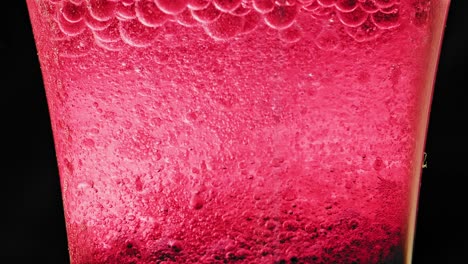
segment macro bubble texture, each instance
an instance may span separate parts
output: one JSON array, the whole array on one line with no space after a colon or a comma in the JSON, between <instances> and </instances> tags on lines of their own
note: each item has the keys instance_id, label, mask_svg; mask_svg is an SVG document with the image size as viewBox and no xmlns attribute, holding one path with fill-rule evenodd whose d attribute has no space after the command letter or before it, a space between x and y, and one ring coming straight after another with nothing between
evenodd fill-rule
<instances>
[{"instance_id":1,"label":"macro bubble texture","mask_svg":"<svg viewBox=\"0 0 468 264\"><path fill-rule=\"evenodd\" d=\"M428 58L434 57L431 33L436 30L434 20L442 0L27 0L44 77L58 161L71 259L74 264L161 263L402 263L411 227L409 214L413 202L411 194L418 188L414 177L419 167L415 146L419 145L423 103L422 96L428 93Z\"/></svg>"},{"instance_id":2,"label":"macro bubble texture","mask_svg":"<svg viewBox=\"0 0 468 264\"><path fill-rule=\"evenodd\" d=\"M225 41L242 37L259 27L266 26L278 32L278 38L288 43L300 41L305 37L298 33L298 29L307 21L323 26L332 27L337 31L346 33L339 38L351 37L356 41L361 42L374 40L383 33L399 27L401 20L401 12L400 1L396 0L291 0L287 1L269 0L140 0L86 0L80 1L74 0L42 0L48 11L54 14L54 21L58 27L66 36L71 37L90 32L95 38L97 46L110 50L121 44L110 43L118 40L106 41L99 37L100 33L110 27L109 31L119 27L119 43L124 43L131 46L144 48L150 45L155 38L150 34L157 31L144 28L156 28L175 23L183 27L202 27L207 35L218 41ZM131 37L125 28L139 28ZM418 5L421 1L411 0L418 3L412 6Z\"/></svg>"}]
</instances>

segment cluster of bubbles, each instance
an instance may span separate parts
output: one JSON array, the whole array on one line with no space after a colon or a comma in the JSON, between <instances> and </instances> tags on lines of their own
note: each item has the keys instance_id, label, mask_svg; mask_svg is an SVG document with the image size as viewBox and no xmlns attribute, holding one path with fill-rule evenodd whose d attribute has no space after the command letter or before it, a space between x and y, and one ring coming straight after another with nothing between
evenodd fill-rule
<instances>
[{"instance_id":1,"label":"cluster of bubbles","mask_svg":"<svg viewBox=\"0 0 468 264\"><path fill-rule=\"evenodd\" d=\"M380 35L383 31L397 27L400 22L400 0L48 0L45 4L49 13L53 14L56 25L51 25L58 38L64 41L64 46L72 46L79 51L87 48L91 41L82 40L67 44L81 34L89 34L90 40L94 39L97 45L108 50L120 50L127 44L136 47L146 47L151 45L155 39L161 32L164 24L172 22L187 27L202 27L208 35L217 40L225 40L254 31L260 24L265 24L270 28L277 31L279 38L287 42L295 42L301 39L303 35L303 30L299 22L299 16L309 19L328 21L340 21L335 24L343 27L348 35L360 42L374 39Z\"/></svg>"}]
</instances>

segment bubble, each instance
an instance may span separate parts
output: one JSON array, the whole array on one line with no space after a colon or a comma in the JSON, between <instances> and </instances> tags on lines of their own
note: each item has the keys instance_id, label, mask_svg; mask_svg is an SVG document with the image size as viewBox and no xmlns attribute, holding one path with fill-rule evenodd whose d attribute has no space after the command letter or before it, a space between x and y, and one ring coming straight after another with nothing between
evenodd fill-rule
<instances>
[{"instance_id":1,"label":"bubble","mask_svg":"<svg viewBox=\"0 0 468 264\"><path fill-rule=\"evenodd\" d=\"M204 201L199 193L194 193L191 198L190 201L190 206L192 209L199 210L204 206Z\"/></svg>"},{"instance_id":2,"label":"bubble","mask_svg":"<svg viewBox=\"0 0 468 264\"><path fill-rule=\"evenodd\" d=\"M91 138L87 138L83 140L82 144L87 147L92 148L96 147L95 146L95 144L94 140L90 139Z\"/></svg>"},{"instance_id":3,"label":"bubble","mask_svg":"<svg viewBox=\"0 0 468 264\"><path fill-rule=\"evenodd\" d=\"M382 169L384 167L384 163L382 159L379 157L377 157L374 162L373 164L373 168L378 171Z\"/></svg>"},{"instance_id":4,"label":"bubble","mask_svg":"<svg viewBox=\"0 0 468 264\"><path fill-rule=\"evenodd\" d=\"M244 23L243 27L241 31L242 34L246 34L251 32L255 30L257 27L261 18L261 16L256 12L251 12L249 13L243 17L244 19Z\"/></svg>"},{"instance_id":5,"label":"bubble","mask_svg":"<svg viewBox=\"0 0 468 264\"><path fill-rule=\"evenodd\" d=\"M62 6L60 9L65 19L69 21L70 22L77 22L83 19L83 15L85 11L84 6L82 5L77 5L72 3L68 1L64 1L62 2Z\"/></svg>"},{"instance_id":6,"label":"bubble","mask_svg":"<svg viewBox=\"0 0 468 264\"><path fill-rule=\"evenodd\" d=\"M137 0L119 0L121 1L117 0L114 0L114 1L122 3L124 5L129 6L134 4L136 2L134 1L139 1Z\"/></svg>"},{"instance_id":7,"label":"bubble","mask_svg":"<svg viewBox=\"0 0 468 264\"><path fill-rule=\"evenodd\" d=\"M156 4L161 10L162 11L168 14L173 15L180 13L185 9L187 5L189 0L154 0Z\"/></svg>"},{"instance_id":8,"label":"bubble","mask_svg":"<svg viewBox=\"0 0 468 264\"><path fill-rule=\"evenodd\" d=\"M251 8L245 7L242 5L239 6L235 9L230 12L231 14L239 16L244 16L250 12L251 10Z\"/></svg>"},{"instance_id":9,"label":"bubble","mask_svg":"<svg viewBox=\"0 0 468 264\"><path fill-rule=\"evenodd\" d=\"M181 251L182 251L183 247L183 243L181 241L177 240L170 240L168 243L168 247L173 251L177 253Z\"/></svg>"},{"instance_id":10,"label":"bubble","mask_svg":"<svg viewBox=\"0 0 468 264\"><path fill-rule=\"evenodd\" d=\"M279 234L278 232L277 238L281 244L282 244L294 237L294 232L280 232Z\"/></svg>"},{"instance_id":11,"label":"bubble","mask_svg":"<svg viewBox=\"0 0 468 264\"><path fill-rule=\"evenodd\" d=\"M91 29L94 30L102 30L109 26L112 22L112 20L111 19L104 21L100 21L95 19L88 13L86 13L84 17L85 24Z\"/></svg>"},{"instance_id":12,"label":"bubble","mask_svg":"<svg viewBox=\"0 0 468 264\"><path fill-rule=\"evenodd\" d=\"M358 7L358 0L337 0L336 3L336 8L340 11L344 12L348 12L352 11Z\"/></svg>"},{"instance_id":13,"label":"bubble","mask_svg":"<svg viewBox=\"0 0 468 264\"><path fill-rule=\"evenodd\" d=\"M213 0L213 4L220 10L224 12L230 12L234 10L241 5L242 0Z\"/></svg>"},{"instance_id":14,"label":"bubble","mask_svg":"<svg viewBox=\"0 0 468 264\"><path fill-rule=\"evenodd\" d=\"M337 48L339 43L339 39L337 34L333 31L329 30L322 30L324 31L320 32L315 40L316 45L321 49L324 50L333 50Z\"/></svg>"},{"instance_id":15,"label":"bubble","mask_svg":"<svg viewBox=\"0 0 468 264\"><path fill-rule=\"evenodd\" d=\"M367 12L369 13L373 13L378 11L379 9L379 7L375 5L374 1L372 0L365 0L365 1L360 3L362 9Z\"/></svg>"},{"instance_id":16,"label":"bubble","mask_svg":"<svg viewBox=\"0 0 468 264\"><path fill-rule=\"evenodd\" d=\"M113 19L110 25L104 29L102 30L97 30L93 31L95 38L101 41L106 42L113 42L119 40L120 40L119 26L119 22L117 19Z\"/></svg>"},{"instance_id":17,"label":"bubble","mask_svg":"<svg viewBox=\"0 0 468 264\"><path fill-rule=\"evenodd\" d=\"M395 4L398 0L374 0L375 4L379 7L381 8L385 8L390 7Z\"/></svg>"},{"instance_id":18,"label":"bubble","mask_svg":"<svg viewBox=\"0 0 468 264\"><path fill-rule=\"evenodd\" d=\"M184 26L189 27L197 25L197 22L193 17L189 9L185 9L184 11L176 16L176 21L180 24Z\"/></svg>"},{"instance_id":19,"label":"bubble","mask_svg":"<svg viewBox=\"0 0 468 264\"><path fill-rule=\"evenodd\" d=\"M338 18L344 25L352 27L356 27L361 25L367 20L368 16L368 14L360 8L357 8L351 12L345 12L347 13L342 12L338 12L337 15Z\"/></svg>"},{"instance_id":20,"label":"bubble","mask_svg":"<svg viewBox=\"0 0 468 264\"><path fill-rule=\"evenodd\" d=\"M265 14L274 10L275 5L273 0L252 0L253 8L258 12L262 14Z\"/></svg>"},{"instance_id":21,"label":"bubble","mask_svg":"<svg viewBox=\"0 0 468 264\"><path fill-rule=\"evenodd\" d=\"M128 44L132 46L139 47L146 47L150 46L158 34L159 34L160 30L159 28L154 28L145 26L136 19L126 21L121 21L119 25L119 31L123 41Z\"/></svg>"},{"instance_id":22,"label":"bubble","mask_svg":"<svg viewBox=\"0 0 468 264\"><path fill-rule=\"evenodd\" d=\"M266 24L273 28L278 29L284 29L292 25L298 13L298 10L296 6L276 6L273 10L265 15L265 20Z\"/></svg>"},{"instance_id":23,"label":"bubble","mask_svg":"<svg viewBox=\"0 0 468 264\"><path fill-rule=\"evenodd\" d=\"M83 20L79 20L78 22L73 22L75 23L70 22L64 18L63 14L58 14L58 25L62 32L68 36L76 36L80 34L85 30L86 26L86 25Z\"/></svg>"},{"instance_id":24,"label":"bubble","mask_svg":"<svg viewBox=\"0 0 468 264\"><path fill-rule=\"evenodd\" d=\"M298 23L294 23L293 25L285 29L279 31L279 38L283 41L289 43L294 43L298 41L302 38L303 34L303 32L301 28L296 24Z\"/></svg>"},{"instance_id":25,"label":"bubble","mask_svg":"<svg viewBox=\"0 0 468 264\"><path fill-rule=\"evenodd\" d=\"M303 8L304 10L309 12L313 12L322 7L317 3L319 2L315 1L311 3L306 5L302 6L302 10Z\"/></svg>"},{"instance_id":26,"label":"bubble","mask_svg":"<svg viewBox=\"0 0 468 264\"><path fill-rule=\"evenodd\" d=\"M265 228L269 229L267 230L272 230L276 229L277 225L277 223L276 222L272 220L269 220L265 222Z\"/></svg>"},{"instance_id":27,"label":"bubble","mask_svg":"<svg viewBox=\"0 0 468 264\"><path fill-rule=\"evenodd\" d=\"M235 252L235 258L238 260L240 260L244 259L250 255L252 253L248 250L243 248L240 249Z\"/></svg>"},{"instance_id":28,"label":"bubble","mask_svg":"<svg viewBox=\"0 0 468 264\"><path fill-rule=\"evenodd\" d=\"M317 0L318 4L319 4L324 7L333 7L335 4L337 0Z\"/></svg>"},{"instance_id":29,"label":"bubble","mask_svg":"<svg viewBox=\"0 0 468 264\"><path fill-rule=\"evenodd\" d=\"M317 228L314 224L310 223L309 223L305 225L304 230L308 233L313 233L317 232Z\"/></svg>"},{"instance_id":30,"label":"bubble","mask_svg":"<svg viewBox=\"0 0 468 264\"><path fill-rule=\"evenodd\" d=\"M163 24L168 20L169 16L165 13L162 12L156 5L153 0L142 0L137 2L136 3L136 8L135 6L136 15L141 23L146 26L150 27L154 27L159 26Z\"/></svg>"},{"instance_id":31,"label":"bubble","mask_svg":"<svg viewBox=\"0 0 468 264\"><path fill-rule=\"evenodd\" d=\"M290 231L296 231L298 230L300 225L299 224L297 221L291 220L286 220L288 221L284 221L282 226L283 226L284 229Z\"/></svg>"},{"instance_id":32,"label":"bubble","mask_svg":"<svg viewBox=\"0 0 468 264\"><path fill-rule=\"evenodd\" d=\"M277 157L273 158L270 162L272 167L281 167L285 160L283 157Z\"/></svg>"},{"instance_id":33,"label":"bubble","mask_svg":"<svg viewBox=\"0 0 468 264\"><path fill-rule=\"evenodd\" d=\"M371 18L374 23L378 28L383 29L389 29L394 28L399 26L399 14L397 10L392 13L387 14L380 11L375 13L371 15Z\"/></svg>"},{"instance_id":34,"label":"bubble","mask_svg":"<svg viewBox=\"0 0 468 264\"><path fill-rule=\"evenodd\" d=\"M103 21L111 19L114 15L114 11L117 3L109 0L87 0L87 4L89 11L90 15L97 20Z\"/></svg>"},{"instance_id":35,"label":"bubble","mask_svg":"<svg viewBox=\"0 0 468 264\"><path fill-rule=\"evenodd\" d=\"M67 35L63 33L58 24L59 23L51 23L50 25L51 39L56 41L59 40L63 40L67 38Z\"/></svg>"},{"instance_id":36,"label":"bubble","mask_svg":"<svg viewBox=\"0 0 468 264\"><path fill-rule=\"evenodd\" d=\"M291 188L287 188L286 190L282 191L282 199L286 201L293 201L297 199L297 194L296 190L295 190Z\"/></svg>"},{"instance_id":37,"label":"bubble","mask_svg":"<svg viewBox=\"0 0 468 264\"><path fill-rule=\"evenodd\" d=\"M84 56L88 54L92 46L92 37L89 32L88 34L85 30L81 35L68 38L64 40L60 41L59 50L60 48L60 56L65 57L71 58L75 58Z\"/></svg>"},{"instance_id":38,"label":"bubble","mask_svg":"<svg viewBox=\"0 0 468 264\"><path fill-rule=\"evenodd\" d=\"M346 33L352 37L352 38L358 42L363 42L373 40L377 38L381 35L381 30L377 27L376 27L372 21L368 18L363 24L357 27L349 27L345 28Z\"/></svg>"},{"instance_id":39,"label":"bubble","mask_svg":"<svg viewBox=\"0 0 468 264\"><path fill-rule=\"evenodd\" d=\"M355 219L351 219L353 220L349 221L348 226L349 229L354 230L358 228L359 226L359 221Z\"/></svg>"},{"instance_id":40,"label":"bubble","mask_svg":"<svg viewBox=\"0 0 468 264\"><path fill-rule=\"evenodd\" d=\"M335 9L330 7L321 7L312 12L313 16L314 17L318 18L323 19L331 18L335 11Z\"/></svg>"},{"instance_id":41,"label":"bubble","mask_svg":"<svg viewBox=\"0 0 468 264\"><path fill-rule=\"evenodd\" d=\"M198 21L202 23L210 23L214 21L220 17L221 13L218 9L216 9L211 3L209 6L202 10L192 10L191 12L193 17Z\"/></svg>"},{"instance_id":42,"label":"bubble","mask_svg":"<svg viewBox=\"0 0 468 264\"><path fill-rule=\"evenodd\" d=\"M120 20L127 20L136 18L136 15L135 4L132 3L131 5L126 5L121 2L118 2L115 10L116 18L118 18Z\"/></svg>"},{"instance_id":43,"label":"bubble","mask_svg":"<svg viewBox=\"0 0 468 264\"><path fill-rule=\"evenodd\" d=\"M211 1L209 0L189 0L188 3L188 8L192 10L200 10L205 9L209 5Z\"/></svg>"}]
</instances>

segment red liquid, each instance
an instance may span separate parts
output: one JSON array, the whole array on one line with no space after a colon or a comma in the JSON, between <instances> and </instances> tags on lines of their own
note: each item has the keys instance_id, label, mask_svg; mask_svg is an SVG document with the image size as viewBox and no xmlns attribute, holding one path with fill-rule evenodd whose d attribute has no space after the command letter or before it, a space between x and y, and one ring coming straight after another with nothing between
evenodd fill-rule
<instances>
[{"instance_id":1,"label":"red liquid","mask_svg":"<svg viewBox=\"0 0 468 264\"><path fill-rule=\"evenodd\" d=\"M423 144L434 71L447 2L432 0L176 0L27 0L46 86L60 172L71 261L77 263L404 263L410 256Z\"/></svg>"}]
</instances>

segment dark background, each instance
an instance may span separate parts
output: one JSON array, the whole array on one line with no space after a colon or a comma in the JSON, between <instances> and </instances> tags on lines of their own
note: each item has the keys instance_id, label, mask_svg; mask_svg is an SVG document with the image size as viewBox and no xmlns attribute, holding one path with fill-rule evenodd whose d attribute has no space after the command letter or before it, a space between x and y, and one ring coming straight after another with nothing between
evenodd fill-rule
<instances>
[{"instance_id":1,"label":"dark background","mask_svg":"<svg viewBox=\"0 0 468 264\"><path fill-rule=\"evenodd\" d=\"M0 123L2 134L0 148L2 154L0 170L0 242L0 263L68 263L66 238L58 175L45 95L38 61L26 6L24 0L7 0L0 3L0 91L1 119ZM436 81L426 148L428 155L428 167L423 173L413 264L440 263L468 263L467 218L465 214L468 208L465 184L468 174L467 124L468 54L468 0L453 0L449 13Z\"/></svg>"}]
</instances>

